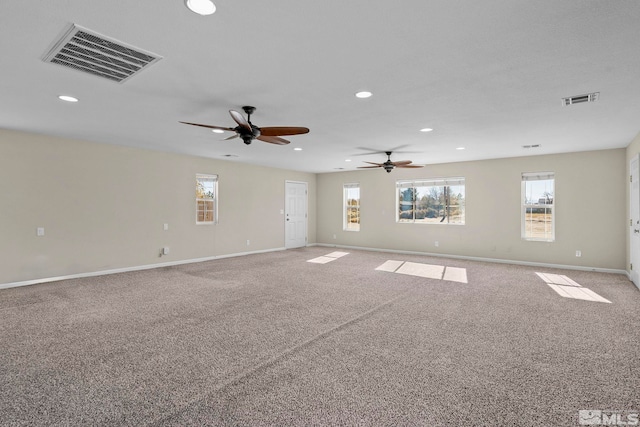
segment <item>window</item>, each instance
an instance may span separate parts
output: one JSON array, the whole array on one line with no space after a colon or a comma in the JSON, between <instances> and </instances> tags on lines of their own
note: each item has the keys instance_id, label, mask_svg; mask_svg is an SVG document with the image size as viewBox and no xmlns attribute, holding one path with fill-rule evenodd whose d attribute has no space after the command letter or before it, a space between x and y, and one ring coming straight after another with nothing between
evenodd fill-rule
<instances>
[{"instance_id":1,"label":"window","mask_svg":"<svg viewBox=\"0 0 640 427\"><path fill-rule=\"evenodd\" d=\"M344 184L343 189L343 230L348 231L360 231L360 191L359 184L355 184Z\"/></svg>"},{"instance_id":2,"label":"window","mask_svg":"<svg viewBox=\"0 0 640 427\"><path fill-rule=\"evenodd\" d=\"M217 175L196 174L196 224L212 224L217 222Z\"/></svg>"},{"instance_id":3,"label":"window","mask_svg":"<svg viewBox=\"0 0 640 427\"><path fill-rule=\"evenodd\" d=\"M544 172L540 173L522 173L522 188L522 221L521 232L522 238L528 240L551 241L555 241L554 198L554 188L555 184L554 173L550 172Z\"/></svg>"},{"instance_id":4,"label":"window","mask_svg":"<svg viewBox=\"0 0 640 427\"><path fill-rule=\"evenodd\" d=\"M402 223L458 224L465 224L465 179L461 177L453 178L407 181L396 181L397 193L396 197L397 203L397 222Z\"/></svg>"}]
</instances>

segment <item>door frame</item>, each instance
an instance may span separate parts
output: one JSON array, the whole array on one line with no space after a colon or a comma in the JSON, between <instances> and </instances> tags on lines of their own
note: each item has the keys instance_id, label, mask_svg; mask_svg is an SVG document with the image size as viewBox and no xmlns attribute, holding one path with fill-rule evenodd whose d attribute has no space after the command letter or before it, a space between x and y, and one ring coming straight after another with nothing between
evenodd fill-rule
<instances>
[{"instance_id":1,"label":"door frame","mask_svg":"<svg viewBox=\"0 0 640 427\"><path fill-rule=\"evenodd\" d=\"M630 220L629 235L629 255L630 261L629 270L629 276L632 282L640 289L640 154L636 154L630 161L629 166L630 179L629 188L629 204L630 208L629 215Z\"/></svg>"}]
</instances>

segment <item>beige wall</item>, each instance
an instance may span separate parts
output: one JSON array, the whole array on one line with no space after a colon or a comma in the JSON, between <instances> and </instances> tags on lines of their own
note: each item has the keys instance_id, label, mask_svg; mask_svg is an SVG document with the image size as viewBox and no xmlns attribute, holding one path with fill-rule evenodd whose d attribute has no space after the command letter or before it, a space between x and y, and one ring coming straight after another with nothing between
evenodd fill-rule
<instances>
[{"instance_id":1,"label":"beige wall","mask_svg":"<svg viewBox=\"0 0 640 427\"><path fill-rule=\"evenodd\" d=\"M315 243L316 174L252 166L233 162L106 145L4 130L0 130L0 284L150 265L256 251L284 248L284 226L285 180L309 182L309 243ZM195 177L196 173L219 174L219 223L215 225L195 225ZM36 227L45 227L45 237L36 237ZM170 246L170 255L159 256L162 246ZM163 223L169 224L169 229L164 232Z\"/></svg>"},{"instance_id":2,"label":"beige wall","mask_svg":"<svg viewBox=\"0 0 640 427\"><path fill-rule=\"evenodd\" d=\"M322 174L318 176L318 220L317 243L442 254L603 269L625 270L626 213L621 210L625 203L625 149L610 150L433 165L429 165L422 169L397 169L389 173L379 169ZM462 176L466 178L466 225L415 224L395 223L395 182L400 179L451 177ZM535 242L521 240L521 172L555 171L556 237L555 242ZM342 184L360 182L361 192L361 232L342 231ZM575 257L576 250L582 251L582 258Z\"/></svg>"},{"instance_id":3,"label":"beige wall","mask_svg":"<svg viewBox=\"0 0 640 427\"><path fill-rule=\"evenodd\" d=\"M625 225L629 224L630 214L630 184L629 179L626 178L631 175L630 168L630 163L633 157L637 156L640 152L640 132L626 149L626 173L625 178L626 186L626 201L625 210L626 218ZM630 235L627 228L625 233L626 241L626 264L625 264L627 272L629 272L629 267L631 262L630 257Z\"/></svg>"},{"instance_id":4,"label":"beige wall","mask_svg":"<svg viewBox=\"0 0 640 427\"><path fill-rule=\"evenodd\" d=\"M433 165L420 169L395 169L390 175L381 170L370 170L315 174L246 165L240 163L99 144L4 130L0 130L0 284L184 261L284 247L284 192L286 180L309 182L309 244L316 243L565 265L590 268L625 270L629 263L628 212L628 162L640 149L640 135L625 149ZM466 225L396 224L395 220L395 180L463 175L466 179ZM524 242L520 237L520 173L549 170L556 173L556 242ZM212 226L195 225L194 181L195 173L219 174L220 223ZM357 181L361 186L361 232L342 232L342 184ZM45 227L45 237L36 237L36 227ZM170 246L170 255L160 257L161 247ZM575 258L575 250L582 250L582 258ZM163 231L163 223L169 223L169 231Z\"/></svg>"}]
</instances>

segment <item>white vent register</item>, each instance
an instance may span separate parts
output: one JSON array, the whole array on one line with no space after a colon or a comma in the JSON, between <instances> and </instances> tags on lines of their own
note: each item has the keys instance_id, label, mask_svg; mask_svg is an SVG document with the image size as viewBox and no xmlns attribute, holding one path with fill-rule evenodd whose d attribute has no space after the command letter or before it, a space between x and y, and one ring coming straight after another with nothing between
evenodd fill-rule
<instances>
[{"instance_id":1,"label":"white vent register","mask_svg":"<svg viewBox=\"0 0 640 427\"><path fill-rule=\"evenodd\" d=\"M582 103L592 102L596 102L599 98L600 92L595 92L593 93L585 94L576 96L568 97L562 99L562 105L567 106Z\"/></svg>"},{"instance_id":2,"label":"white vent register","mask_svg":"<svg viewBox=\"0 0 640 427\"><path fill-rule=\"evenodd\" d=\"M123 82L159 60L160 56L109 38L73 24L55 44L51 50L46 54L43 61L56 64L104 78L117 82Z\"/></svg>"}]
</instances>

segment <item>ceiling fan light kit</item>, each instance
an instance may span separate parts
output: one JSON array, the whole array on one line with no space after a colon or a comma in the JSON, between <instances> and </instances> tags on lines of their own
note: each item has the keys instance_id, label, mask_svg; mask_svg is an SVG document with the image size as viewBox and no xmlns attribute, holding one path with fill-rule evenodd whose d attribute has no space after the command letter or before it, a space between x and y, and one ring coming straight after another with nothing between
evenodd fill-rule
<instances>
[{"instance_id":1,"label":"ceiling fan light kit","mask_svg":"<svg viewBox=\"0 0 640 427\"><path fill-rule=\"evenodd\" d=\"M204 16L213 14L216 10L216 7L212 1L208 0L185 0L185 6L193 12Z\"/></svg>"}]
</instances>

